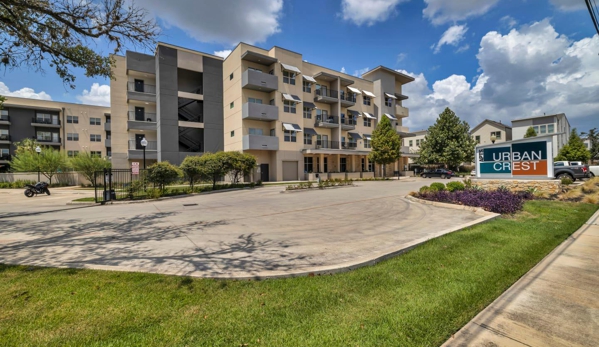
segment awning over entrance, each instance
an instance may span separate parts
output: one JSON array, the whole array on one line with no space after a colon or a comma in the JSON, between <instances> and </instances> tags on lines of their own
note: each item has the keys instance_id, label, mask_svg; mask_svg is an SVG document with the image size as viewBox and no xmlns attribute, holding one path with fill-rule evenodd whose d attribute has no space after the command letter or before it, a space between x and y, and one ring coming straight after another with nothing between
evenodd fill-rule
<instances>
[{"instance_id":1,"label":"awning over entrance","mask_svg":"<svg viewBox=\"0 0 599 347\"><path fill-rule=\"evenodd\" d=\"M372 115L372 114L365 112L363 112L364 116L367 118L371 119L375 119L377 118Z\"/></svg>"},{"instance_id":2,"label":"awning over entrance","mask_svg":"<svg viewBox=\"0 0 599 347\"><path fill-rule=\"evenodd\" d=\"M290 131L294 131L301 132L302 131L301 127L297 124L291 123L283 123L283 128L286 130Z\"/></svg>"},{"instance_id":3,"label":"awning over entrance","mask_svg":"<svg viewBox=\"0 0 599 347\"><path fill-rule=\"evenodd\" d=\"M318 135L316 131L312 128L304 128L304 133L310 135L314 136Z\"/></svg>"},{"instance_id":4,"label":"awning over entrance","mask_svg":"<svg viewBox=\"0 0 599 347\"><path fill-rule=\"evenodd\" d=\"M356 140L358 139L362 139L362 137L357 133L352 132L348 132L348 133L352 138Z\"/></svg>"},{"instance_id":5,"label":"awning over entrance","mask_svg":"<svg viewBox=\"0 0 599 347\"><path fill-rule=\"evenodd\" d=\"M383 114L391 120L392 120L396 121L398 119L394 117L394 116L387 113Z\"/></svg>"},{"instance_id":6,"label":"awning over entrance","mask_svg":"<svg viewBox=\"0 0 599 347\"><path fill-rule=\"evenodd\" d=\"M309 108L311 109L315 109L317 108L315 104L310 102L303 102L303 107Z\"/></svg>"},{"instance_id":7,"label":"awning over entrance","mask_svg":"<svg viewBox=\"0 0 599 347\"><path fill-rule=\"evenodd\" d=\"M283 99L287 101L291 101L297 103L301 103L301 99L297 96L296 95L292 95L285 93L283 93Z\"/></svg>"},{"instance_id":8,"label":"awning over entrance","mask_svg":"<svg viewBox=\"0 0 599 347\"><path fill-rule=\"evenodd\" d=\"M282 63L281 64L283 69L289 71L294 72L298 74L301 74L301 72L297 67L290 65Z\"/></svg>"}]
</instances>

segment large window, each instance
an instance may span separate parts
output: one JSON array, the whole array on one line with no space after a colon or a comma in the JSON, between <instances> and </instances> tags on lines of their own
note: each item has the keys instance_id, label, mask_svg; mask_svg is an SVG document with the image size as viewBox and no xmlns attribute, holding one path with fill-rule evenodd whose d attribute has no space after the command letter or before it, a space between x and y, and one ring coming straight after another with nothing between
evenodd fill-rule
<instances>
[{"instance_id":1,"label":"large window","mask_svg":"<svg viewBox=\"0 0 599 347\"><path fill-rule=\"evenodd\" d=\"M546 134L547 132L546 125L540 125L539 128L539 133L542 134Z\"/></svg>"},{"instance_id":2,"label":"large window","mask_svg":"<svg viewBox=\"0 0 599 347\"><path fill-rule=\"evenodd\" d=\"M312 109L307 107L303 107L303 118L306 119L311 119L312 117Z\"/></svg>"},{"instance_id":3,"label":"large window","mask_svg":"<svg viewBox=\"0 0 599 347\"><path fill-rule=\"evenodd\" d=\"M303 82L303 92L307 93L311 93L311 88L312 84L310 82L304 81Z\"/></svg>"},{"instance_id":4,"label":"large window","mask_svg":"<svg viewBox=\"0 0 599 347\"><path fill-rule=\"evenodd\" d=\"M57 125L58 123L58 116L44 113L37 113L36 118L36 119L38 123L51 124Z\"/></svg>"},{"instance_id":5,"label":"large window","mask_svg":"<svg viewBox=\"0 0 599 347\"><path fill-rule=\"evenodd\" d=\"M547 133L553 133L555 132L554 125L555 124L548 124L547 127Z\"/></svg>"},{"instance_id":6,"label":"large window","mask_svg":"<svg viewBox=\"0 0 599 347\"><path fill-rule=\"evenodd\" d=\"M296 74L292 72L287 71L283 71L283 82L287 84L295 85L296 80Z\"/></svg>"},{"instance_id":7,"label":"large window","mask_svg":"<svg viewBox=\"0 0 599 347\"><path fill-rule=\"evenodd\" d=\"M371 148L371 140L366 138L364 138L364 148Z\"/></svg>"},{"instance_id":8,"label":"large window","mask_svg":"<svg viewBox=\"0 0 599 347\"><path fill-rule=\"evenodd\" d=\"M361 171L364 172L366 168L365 165L365 158L361 158Z\"/></svg>"},{"instance_id":9,"label":"large window","mask_svg":"<svg viewBox=\"0 0 599 347\"><path fill-rule=\"evenodd\" d=\"M420 139L416 139L416 146L420 146Z\"/></svg>"},{"instance_id":10,"label":"large window","mask_svg":"<svg viewBox=\"0 0 599 347\"><path fill-rule=\"evenodd\" d=\"M289 113L296 113L296 103L291 101L285 100L284 103L284 112Z\"/></svg>"},{"instance_id":11,"label":"large window","mask_svg":"<svg viewBox=\"0 0 599 347\"><path fill-rule=\"evenodd\" d=\"M296 135L296 131L292 131L286 130L284 132L284 141L287 142L297 142Z\"/></svg>"},{"instance_id":12,"label":"large window","mask_svg":"<svg viewBox=\"0 0 599 347\"><path fill-rule=\"evenodd\" d=\"M501 131L495 131L497 132L492 132L491 131L490 136L494 136L493 135L497 138L495 139L501 139Z\"/></svg>"},{"instance_id":13,"label":"large window","mask_svg":"<svg viewBox=\"0 0 599 347\"><path fill-rule=\"evenodd\" d=\"M340 158L340 172L347 172L347 158Z\"/></svg>"},{"instance_id":14,"label":"large window","mask_svg":"<svg viewBox=\"0 0 599 347\"><path fill-rule=\"evenodd\" d=\"M307 173L312 173L313 171L313 157L304 157L304 172Z\"/></svg>"},{"instance_id":15,"label":"large window","mask_svg":"<svg viewBox=\"0 0 599 347\"><path fill-rule=\"evenodd\" d=\"M67 116L67 123L78 124L79 122L79 117L77 116Z\"/></svg>"},{"instance_id":16,"label":"large window","mask_svg":"<svg viewBox=\"0 0 599 347\"><path fill-rule=\"evenodd\" d=\"M90 141L93 142L101 142L101 135L99 134L90 134Z\"/></svg>"},{"instance_id":17,"label":"large window","mask_svg":"<svg viewBox=\"0 0 599 347\"><path fill-rule=\"evenodd\" d=\"M67 133L67 141L79 141L79 134L77 133Z\"/></svg>"},{"instance_id":18,"label":"large window","mask_svg":"<svg viewBox=\"0 0 599 347\"><path fill-rule=\"evenodd\" d=\"M251 103L261 104L263 103L262 99L252 98L248 98L248 102Z\"/></svg>"},{"instance_id":19,"label":"large window","mask_svg":"<svg viewBox=\"0 0 599 347\"><path fill-rule=\"evenodd\" d=\"M324 122L328 121L328 111L326 110L317 109L316 114L316 120L319 121Z\"/></svg>"},{"instance_id":20,"label":"large window","mask_svg":"<svg viewBox=\"0 0 599 347\"><path fill-rule=\"evenodd\" d=\"M385 106L389 107L393 107L393 99L388 97L385 97Z\"/></svg>"},{"instance_id":21,"label":"large window","mask_svg":"<svg viewBox=\"0 0 599 347\"><path fill-rule=\"evenodd\" d=\"M372 127L372 119L365 116L363 118L363 125L366 127Z\"/></svg>"},{"instance_id":22,"label":"large window","mask_svg":"<svg viewBox=\"0 0 599 347\"><path fill-rule=\"evenodd\" d=\"M304 133L304 144L307 145L311 145L312 143L312 137L314 137L310 134Z\"/></svg>"},{"instance_id":23,"label":"large window","mask_svg":"<svg viewBox=\"0 0 599 347\"><path fill-rule=\"evenodd\" d=\"M252 135L263 135L263 130L259 128L249 128L249 134Z\"/></svg>"},{"instance_id":24,"label":"large window","mask_svg":"<svg viewBox=\"0 0 599 347\"><path fill-rule=\"evenodd\" d=\"M76 157L79 153L79 151L74 151L71 150L67 151L68 158L69 157Z\"/></svg>"},{"instance_id":25,"label":"large window","mask_svg":"<svg viewBox=\"0 0 599 347\"><path fill-rule=\"evenodd\" d=\"M101 118L98 118L90 117L90 125L101 125Z\"/></svg>"},{"instance_id":26,"label":"large window","mask_svg":"<svg viewBox=\"0 0 599 347\"><path fill-rule=\"evenodd\" d=\"M480 136L476 135L478 136L475 136L475 140L477 144L480 144L481 142Z\"/></svg>"},{"instance_id":27,"label":"large window","mask_svg":"<svg viewBox=\"0 0 599 347\"><path fill-rule=\"evenodd\" d=\"M91 151L90 154L92 157L100 157L102 156L102 152L100 151Z\"/></svg>"},{"instance_id":28,"label":"large window","mask_svg":"<svg viewBox=\"0 0 599 347\"><path fill-rule=\"evenodd\" d=\"M371 105L371 97L367 96L364 95L363 98L363 104L366 105Z\"/></svg>"},{"instance_id":29,"label":"large window","mask_svg":"<svg viewBox=\"0 0 599 347\"><path fill-rule=\"evenodd\" d=\"M409 140L409 146L412 147L413 145L413 140Z\"/></svg>"},{"instance_id":30,"label":"large window","mask_svg":"<svg viewBox=\"0 0 599 347\"><path fill-rule=\"evenodd\" d=\"M0 116L3 118L7 117L9 115L8 110L4 109L2 110L0 110Z\"/></svg>"}]
</instances>

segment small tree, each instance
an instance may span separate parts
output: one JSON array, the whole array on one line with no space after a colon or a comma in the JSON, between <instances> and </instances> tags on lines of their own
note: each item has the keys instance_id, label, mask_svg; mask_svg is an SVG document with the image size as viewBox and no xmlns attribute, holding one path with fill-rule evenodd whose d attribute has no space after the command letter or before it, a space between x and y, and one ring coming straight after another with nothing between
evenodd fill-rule
<instances>
[{"instance_id":1,"label":"small tree","mask_svg":"<svg viewBox=\"0 0 599 347\"><path fill-rule=\"evenodd\" d=\"M536 137L537 135L537 134L533 127L531 125L527 130L524 136L524 138Z\"/></svg>"},{"instance_id":2,"label":"small tree","mask_svg":"<svg viewBox=\"0 0 599 347\"><path fill-rule=\"evenodd\" d=\"M457 168L461 163L473 161L476 142L469 134L470 128L467 122L461 121L457 115L450 109L446 108L439 116L433 126L429 127L427 136L424 141L421 141L419 156L414 162L422 165L443 164L448 167Z\"/></svg>"},{"instance_id":3,"label":"small tree","mask_svg":"<svg viewBox=\"0 0 599 347\"><path fill-rule=\"evenodd\" d=\"M193 191L194 183L202 179L204 173L202 165L202 161L199 156L187 156L185 158L180 166L180 168L183 173L189 180L190 187Z\"/></svg>"},{"instance_id":4,"label":"small tree","mask_svg":"<svg viewBox=\"0 0 599 347\"><path fill-rule=\"evenodd\" d=\"M46 147L41 147L42 151L39 154L34 151L23 149L11 159L11 168L16 171L21 172L34 172L38 171L48 179L50 184L52 184L52 177L60 170L66 169L68 165L64 154L59 151Z\"/></svg>"},{"instance_id":5,"label":"small tree","mask_svg":"<svg viewBox=\"0 0 599 347\"><path fill-rule=\"evenodd\" d=\"M229 157L231 161L231 170L229 173L230 178L233 183L237 183L244 177L250 174L256 166L256 159L253 155L239 152L235 151L225 152Z\"/></svg>"},{"instance_id":6,"label":"small tree","mask_svg":"<svg viewBox=\"0 0 599 347\"><path fill-rule=\"evenodd\" d=\"M223 177L229 173L232 169L231 157L224 152L218 152L216 153L206 153L200 157L201 161L200 162L203 169L202 176L203 180L212 181L213 189L216 187L216 183Z\"/></svg>"},{"instance_id":7,"label":"small tree","mask_svg":"<svg viewBox=\"0 0 599 347\"><path fill-rule=\"evenodd\" d=\"M401 140L395 129L394 130L388 117L384 116L377 126L372 135L372 149L369 155L369 160L383 166L383 176L385 175L386 165L393 163L399 159L401 155Z\"/></svg>"},{"instance_id":8,"label":"small tree","mask_svg":"<svg viewBox=\"0 0 599 347\"><path fill-rule=\"evenodd\" d=\"M591 160L598 159L599 159L599 133L597 132L597 128L592 128L594 129L591 129L587 132L581 132L581 135L585 136L589 141L590 142L590 146L589 150L591 155Z\"/></svg>"},{"instance_id":9,"label":"small tree","mask_svg":"<svg viewBox=\"0 0 599 347\"><path fill-rule=\"evenodd\" d=\"M571 132L568 143L564 146L563 146L555 160L574 161L579 161L586 162L591 158L591 154L586 148L583 142L577 132L575 128Z\"/></svg>"},{"instance_id":10,"label":"small tree","mask_svg":"<svg viewBox=\"0 0 599 347\"><path fill-rule=\"evenodd\" d=\"M93 156L88 152L81 152L75 157L70 160L70 163L74 170L79 172L81 174L96 187L95 172L100 171L111 168L111 163L108 159L97 156Z\"/></svg>"},{"instance_id":11,"label":"small tree","mask_svg":"<svg viewBox=\"0 0 599 347\"><path fill-rule=\"evenodd\" d=\"M158 162L148 167L147 172L147 180L155 185L158 185L159 189L163 192L166 185L174 182L179 178L181 173L179 169L174 165L166 161Z\"/></svg>"}]
</instances>

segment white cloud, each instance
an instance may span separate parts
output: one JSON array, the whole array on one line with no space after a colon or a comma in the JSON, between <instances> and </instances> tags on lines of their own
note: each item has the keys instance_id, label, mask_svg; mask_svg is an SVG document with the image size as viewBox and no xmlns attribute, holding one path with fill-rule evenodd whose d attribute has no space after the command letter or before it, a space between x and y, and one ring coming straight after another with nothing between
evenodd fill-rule
<instances>
[{"instance_id":1,"label":"white cloud","mask_svg":"<svg viewBox=\"0 0 599 347\"><path fill-rule=\"evenodd\" d=\"M231 50L223 50L219 51L214 51L214 55L218 56L223 58L223 59L228 57L228 55L233 51Z\"/></svg>"},{"instance_id":2,"label":"white cloud","mask_svg":"<svg viewBox=\"0 0 599 347\"><path fill-rule=\"evenodd\" d=\"M429 19L432 23L436 25L463 20L469 17L482 15L488 12L493 6L497 4L499 0L424 0L427 6L423 11L424 17Z\"/></svg>"},{"instance_id":3,"label":"white cloud","mask_svg":"<svg viewBox=\"0 0 599 347\"><path fill-rule=\"evenodd\" d=\"M572 0L550 0L551 3L560 10L563 11L575 11L585 9L587 9L583 0L576 1Z\"/></svg>"},{"instance_id":4,"label":"white cloud","mask_svg":"<svg viewBox=\"0 0 599 347\"><path fill-rule=\"evenodd\" d=\"M360 77L365 73L371 69L368 67L365 68L356 70L355 69L353 76Z\"/></svg>"},{"instance_id":5,"label":"white cloud","mask_svg":"<svg viewBox=\"0 0 599 347\"><path fill-rule=\"evenodd\" d=\"M34 89L26 87L19 90L13 91L11 92L8 86L4 83L0 81L0 95L7 97L17 97L34 99L45 100L52 100L50 95L43 91L36 93Z\"/></svg>"},{"instance_id":6,"label":"white cloud","mask_svg":"<svg viewBox=\"0 0 599 347\"><path fill-rule=\"evenodd\" d=\"M467 51L470 47L468 44L466 44L460 47L456 50L456 53L459 53Z\"/></svg>"},{"instance_id":7,"label":"white cloud","mask_svg":"<svg viewBox=\"0 0 599 347\"><path fill-rule=\"evenodd\" d=\"M346 73L346 71L345 67L342 67L340 71L342 73Z\"/></svg>"},{"instance_id":8,"label":"white cloud","mask_svg":"<svg viewBox=\"0 0 599 347\"><path fill-rule=\"evenodd\" d=\"M440 50L443 45L450 45L457 46L464 38L465 33L469 30L465 24L463 25L454 25L448 28L443 34L438 43L432 46L431 48L434 48L434 53L437 54Z\"/></svg>"},{"instance_id":9,"label":"white cloud","mask_svg":"<svg viewBox=\"0 0 599 347\"><path fill-rule=\"evenodd\" d=\"M501 23L511 29L517 25L517 21L512 17L508 15L505 16L500 19L500 21Z\"/></svg>"},{"instance_id":10,"label":"white cloud","mask_svg":"<svg viewBox=\"0 0 599 347\"><path fill-rule=\"evenodd\" d=\"M410 1L408 0L371 0L367 1L361 0L342 0L342 11L341 15L344 20L352 21L354 23L359 26L363 24L370 26L380 21L381 22L386 21L391 16L395 15L397 5L403 2Z\"/></svg>"},{"instance_id":11,"label":"white cloud","mask_svg":"<svg viewBox=\"0 0 599 347\"><path fill-rule=\"evenodd\" d=\"M93 83L90 90L85 89L81 95L76 96L77 99L84 104L96 105L103 106L110 106L110 85L101 85L98 83Z\"/></svg>"},{"instance_id":12,"label":"white cloud","mask_svg":"<svg viewBox=\"0 0 599 347\"><path fill-rule=\"evenodd\" d=\"M473 81L469 81L463 75L453 75L433 83L431 88L423 73L417 74L401 71L415 77L415 81L406 85L402 91L410 97L403 104L410 109L410 116L404 124L414 130L424 129L433 124L445 107L449 107L473 127L486 118L502 121L509 125L512 119L531 116L564 112L570 120L591 125L595 123L599 106L599 72L596 68L596 55L599 50L599 35L574 41L563 35L558 34L548 20L511 30L506 36L494 31L488 33L482 38L477 56L481 73Z\"/></svg>"},{"instance_id":13,"label":"white cloud","mask_svg":"<svg viewBox=\"0 0 599 347\"><path fill-rule=\"evenodd\" d=\"M399 55L398 53L397 59L397 63L398 63L402 61L407 57L407 53L400 53Z\"/></svg>"},{"instance_id":14,"label":"white cloud","mask_svg":"<svg viewBox=\"0 0 599 347\"><path fill-rule=\"evenodd\" d=\"M163 25L177 27L183 30L191 37L202 42L211 42L235 45L241 41L252 44L265 41L268 37L280 31L279 21L282 14L283 0L255 0L233 1L212 1L178 0L175 4L171 1L155 0L138 0L137 4L148 10L163 21Z\"/></svg>"}]
</instances>

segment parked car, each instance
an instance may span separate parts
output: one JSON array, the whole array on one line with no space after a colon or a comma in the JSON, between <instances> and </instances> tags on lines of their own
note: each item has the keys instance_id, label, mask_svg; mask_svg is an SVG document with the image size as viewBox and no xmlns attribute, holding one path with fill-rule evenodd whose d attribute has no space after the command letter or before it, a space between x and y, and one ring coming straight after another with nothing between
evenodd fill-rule
<instances>
[{"instance_id":1,"label":"parked car","mask_svg":"<svg viewBox=\"0 0 599 347\"><path fill-rule=\"evenodd\" d=\"M570 178L573 182L577 179L581 179L591 177L591 173L587 165L573 165L581 162L556 161L554 164L554 177L559 179Z\"/></svg>"},{"instance_id":2,"label":"parked car","mask_svg":"<svg viewBox=\"0 0 599 347\"><path fill-rule=\"evenodd\" d=\"M595 165L596 166L589 166L590 176L591 177L599 176L599 166Z\"/></svg>"},{"instance_id":3,"label":"parked car","mask_svg":"<svg viewBox=\"0 0 599 347\"><path fill-rule=\"evenodd\" d=\"M438 177L445 179L445 178L449 179L455 175L452 171L444 169L437 169L430 171L426 171L421 174L421 177L425 178Z\"/></svg>"}]
</instances>

